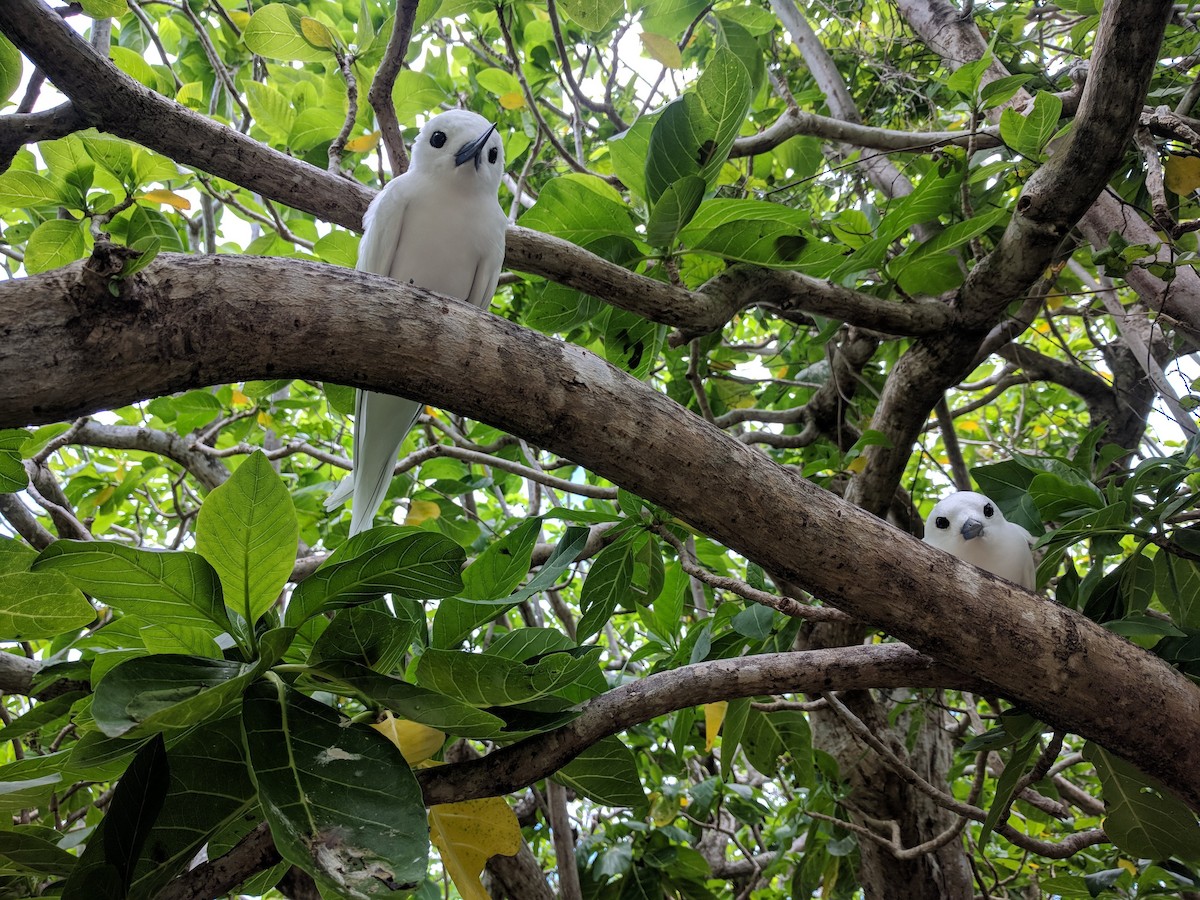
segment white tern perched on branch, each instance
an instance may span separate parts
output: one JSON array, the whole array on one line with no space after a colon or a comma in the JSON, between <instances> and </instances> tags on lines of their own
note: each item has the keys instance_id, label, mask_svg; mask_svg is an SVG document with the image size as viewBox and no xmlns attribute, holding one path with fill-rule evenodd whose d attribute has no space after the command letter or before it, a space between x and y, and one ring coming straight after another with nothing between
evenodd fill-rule
<instances>
[{"instance_id":1,"label":"white tern perched on branch","mask_svg":"<svg viewBox=\"0 0 1200 900\"><path fill-rule=\"evenodd\" d=\"M924 542L1032 591L1036 589L1036 573L1031 547L1035 540L1023 526L1007 521L997 506L986 495L969 491L959 491L944 498L935 505L926 523Z\"/></svg>"},{"instance_id":2,"label":"white tern perched on branch","mask_svg":"<svg viewBox=\"0 0 1200 900\"><path fill-rule=\"evenodd\" d=\"M504 254L506 217L496 198L504 166L503 145L494 125L478 114L464 110L452 110L435 115L421 129L411 151L411 168L382 188L366 212L356 268L486 307L496 288ZM325 503L331 511L352 495L351 536L369 527L387 492L400 447L423 405L418 401L359 389L356 396L353 449L353 472L344 478Z\"/></svg>"}]
</instances>

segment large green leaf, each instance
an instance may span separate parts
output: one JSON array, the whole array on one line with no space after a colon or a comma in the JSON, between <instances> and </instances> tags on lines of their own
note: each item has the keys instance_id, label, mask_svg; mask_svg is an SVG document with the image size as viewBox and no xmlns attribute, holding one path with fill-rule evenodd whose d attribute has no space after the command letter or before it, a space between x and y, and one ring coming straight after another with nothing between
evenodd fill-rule
<instances>
[{"instance_id":1,"label":"large green leaf","mask_svg":"<svg viewBox=\"0 0 1200 900\"><path fill-rule=\"evenodd\" d=\"M412 619L398 617L383 609L378 609L373 605L347 608L339 611L315 642L308 659L310 665L319 665L322 661L339 660L356 662L386 673L395 666L418 632L418 623Z\"/></svg>"},{"instance_id":2,"label":"large green leaf","mask_svg":"<svg viewBox=\"0 0 1200 900\"><path fill-rule=\"evenodd\" d=\"M1159 860L1175 857L1193 863L1200 862L1200 830L1194 813L1162 784L1090 741L1084 746L1083 756L1094 764L1101 780L1106 809L1105 832L1118 848L1131 856Z\"/></svg>"},{"instance_id":3,"label":"large green leaf","mask_svg":"<svg viewBox=\"0 0 1200 900\"><path fill-rule=\"evenodd\" d=\"M8 39L0 35L0 103L6 102L15 92L22 81L23 73L21 54Z\"/></svg>"},{"instance_id":4,"label":"large green leaf","mask_svg":"<svg viewBox=\"0 0 1200 900\"><path fill-rule=\"evenodd\" d=\"M610 185L593 176L578 174L566 174L550 180L542 189L534 206L522 215L519 224L583 245L613 235L633 239L637 237L627 206L621 197Z\"/></svg>"},{"instance_id":5,"label":"large green leaf","mask_svg":"<svg viewBox=\"0 0 1200 900\"><path fill-rule=\"evenodd\" d=\"M605 806L644 808L647 804L633 753L617 736L610 736L591 745L558 772L554 778L581 794Z\"/></svg>"},{"instance_id":6,"label":"large green leaf","mask_svg":"<svg viewBox=\"0 0 1200 900\"><path fill-rule=\"evenodd\" d=\"M632 541L623 539L615 542L602 550L593 560L581 592L580 603L583 614L577 625L577 637L581 642L598 632L611 617L620 601L630 597L635 562Z\"/></svg>"},{"instance_id":7,"label":"large green leaf","mask_svg":"<svg viewBox=\"0 0 1200 900\"><path fill-rule=\"evenodd\" d=\"M672 183L688 176L700 176L708 186L714 183L744 120L745 111L750 99L750 79L743 64L728 48L721 48L714 52L694 88L667 106L655 124L650 136L645 171L647 197L655 204Z\"/></svg>"},{"instance_id":8,"label":"large green leaf","mask_svg":"<svg viewBox=\"0 0 1200 900\"><path fill-rule=\"evenodd\" d=\"M414 886L425 874L429 845L426 815L418 783L397 747L373 729L349 722L336 711L301 694L274 678L255 683L247 694L241 717L251 774L280 855L312 874L325 895L356 899L391 896L398 887Z\"/></svg>"},{"instance_id":9,"label":"large green leaf","mask_svg":"<svg viewBox=\"0 0 1200 900\"><path fill-rule=\"evenodd\" d=\"M273 59L313 62L333 62L334 58L331 49L313 46L303 35L300 11L284 4L272 3L255 10L242 35L248 48L256 54Z\"/></svg>"},{"instance_id":10,"label":"large green leaf","mask_svg":"<svg viewBox=\"0 0 1200 900\"><path fill-rule=\"evenodd\" d=\"M558 692L587 677L594 668L601 649L595 647L578 655L566 652L552 653L528 664L484 654L431 649L424 652L417 664L416 677L421 686L440 692L475 706L506 706L524 703Z\"/></svg>"},{"instance_id":11,"label":"large green leaf","mask_svg":"<svg viewBox=\"0 0 1200 900\"><path fill-rule=\"evenodd\" d=\"M148 837L137 860L129 900L149 900L190 861L210 837L235 820L254 803L254 790L244 756L239 718L230 718L198 727L168 749L167 756L170 779L154 829Z\"/></svg>"},{"instance_id":12,"label":"large green leaf","mask_svg":"<svg viewBox=\"0 0 1200 900\"><path fill-rule=\"evenodd\" d=\"M528 571L532 552L536 544L542 522L540 518L535 517L526 520L489 545L463 573L462 599L481 601L503 598L513 591Z\"/></svg>"},{"instance_id":13,"label":"large green leaf","mask_svg":"<svg viewBox=\"0 0 1200 900\"><path fill-rule=\"evenodd\" d=\"M1194 560L1177 556L1160 549L1154 559L1155 593L1159 601L1171 616L1173 622L1178 626L1188 628L1200 628L1200 565Z\"/></svg>"},{"instance_id":14,"label":"large green leaf","mask_svg":"<svg viewBox=\"0 0 1200 900\"><path fill-rule=\"evenodd\" d=\"M195 553L142 550L113 542L58 540L44 550L33 565L33 569L59 572L81 590L104 603L161 625L200 628L206 632L217 633L231 629L222 599L221 585L216 573L204 558Z\"/></svg>"},{"instance_id":15,"label":"large green leaf","mask_svg":"<svg viewBox=\"0 0 1200 900\"><path fill-rule=\"evenodd\" d=\"M260 667L231 661L176 655L158 655L131 659L119 664L104 676L96 687L91 711L99 728L109 737L133 737L158 731L185 728L216 717L233 706L247 686L257 675Z\"/></svg>"},{"instance_id":16,"label":"large green leaf","mask_svg":"<svg viewBox=\"0 0 1200 900\"><path fill-rule=\"evenodd\" d=\"M646 239L652 246L669 248L673 245L678 234L692 218L699 207L706 189L706 182L698 175L688 175L674 182L666 188L654 206L646 226Z\"/></svg>"},{"instance_id":17,"label":"large green leaf","mask_svg":"<svg viewBox=\"0 0 1200 900\"><path fill-rule=\"evenodd\" d=\"M21 448L29 439L29 433L21 429L0 429L0 493L12 493L23 490L28 485L28 475L24 467Z\"/></svg>"},{"instance_id":18,"label":"large green leaf","mask_svg":"<svg viewBox=\"0 0 1200 900\"><path fill-rule=\"evenodd\" d=\"M471 602L457 598L443 600L435 614L432 635L433 646L445 649L451 647L480 625L496 617L538 592L553 586L559 578L575 561L587 542L590 531L585 526L569 526L551 554L525 586L500 600L490 604Z\"/></svg>"},{"instance_id":19,"label":"large green leaf","mask_svg":"<svg viewBox=\"0 0 1200 900\"><path fill-rule=\"evenodd\" d=\"M466 557L463 549L449 538L435 533L393 526L380 526L357 535L348 541L315 572L299 584L290 599L285 617L287 624L298 625L316 613L373 601L388 593L398 598L422 600L446 597L459 592L463 584L461 570Z\"/></svg>"},{"instance_id":20,"label":"large green leaf","mask_svg":"<svg viewBox=\"0 0 1200 900\"><path fill-rule=\"evenodd\" d=\"M17 572L0 575L0 640L16 641L49 638L77 630L91 623L96 617L95 609L72 583L64 576L56 572Z\"/></svg>"},{"instance_id":21,"label":"large green leaf","mask_svg":"<svg viewBox=\"0 0 1200 900\"><path fill-rule=\"evenodd\" d=\"M80 223L70 219L51 219L40 224L29 237L25 252L24 264L26 272L31 275L40 273L65 266L83 256L85 248L85 237Z\"/></svg>"},{"instance_id":22,"label":"large green leaf","mask_svg":"<svg viewBox=\"0 0 1200 900\"><path fill-rule=\"evenodd\" d=\"M504 728L504 721L491 713L436 691L414 685L395 677L380 674L352 661L327 660L305 673L306 682L331 692L360 699L367 704L384 708L404 718L464 737L485 738L499 736Z\"/></svg>"},{"instance_id":23,"label":"large green leaf","mask_svg":"<svg viewBox=\"0 0 1200 900\"><path fill-rule=\"evenodd\" d=\"M763 713L752 710L748 714L741 743L747 757L755 768L769 777L778 769L781 758L788 766L797 784L808 785L813 783L812 738L807 720L802 713L789 711Z\"/></svg>"},{"instance_id":24,"label":"large green leaf","mask_svg":"<svg viewBox=\"0 0 1200 900\"><path fill-rule=\"evenodd\" d=\"M594 32L601 31L618 19L625 6L624 0L561 0L558 7L565 15L588 30Z\"/></svg>"},{"instance_id":25,"label":"large green leaf","mask_svg":"<svg viewBox=\"0 0 1200 900\"><path fill-rule=\"evenodd\" d=\"M12 869L45 877L63 877L69 874L77 862L77 858L61 848L42 834L47 830L39 827L17 826L12 829L0 830L0 864L6 869Z\"/></svg>"},{"instance_id":26,"label":"large green leaf","mask_svg":"<svg viewBox=\"0 0 1200 900\"><path fill-rule=\"evenodd\" d=\"M300 529L289 493L263 453L255 452L242 463L228 480L210 493L201 508L197 521L196 548L219 575L226 605L249 623L256 621L277 599L294 567Z\"/></svg>"}]
</instances>

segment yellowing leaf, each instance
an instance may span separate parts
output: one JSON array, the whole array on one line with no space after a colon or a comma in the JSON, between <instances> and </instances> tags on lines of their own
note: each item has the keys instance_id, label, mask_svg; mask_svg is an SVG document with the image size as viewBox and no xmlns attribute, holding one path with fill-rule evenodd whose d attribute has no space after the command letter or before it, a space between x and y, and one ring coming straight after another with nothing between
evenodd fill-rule
<instances>
[{"instance_id":1,"label":"yellowing leaf","mask_svg":"<svg viewBox=\"0 0 1200 900\"><path fill-rule=\"evenodd\" d=\"M861 455L856 457L847 464L846 469L849 471L857 474L862 472L865 468L866 464L866 457Z\"/></svg>"},{"instance_id":2,"label":"yellowing leaf","mask_svg":"<svg viewBox=\"0 0 1200 900\"><path fill-rule=\"evenodd\" d=\"M681 53L674 41L664 36L642 31L640 37L645 53L652 58L668 68L677 69L682 67Z\"/></svg>"},{"instance_id":3,"label":"yellowing leaf","mask_svg":"<svg viewBox=\"0 0 1200 900\"><path fill-rule=\"evenodd\" d=\"M479 876L487 860L496 855L513 856L519 851L521 844L520 826L515 815L503 798L494 797L458 803L437 805L429 810L430 839L439 851L444 869L450 876L463 900L490 900L490 896L480 883Z\"/></svg>"},{"instance_id":4,"label":"yellowing leaf","mask_svg":"<svg viewBox=\"0 0 1200 900\"><path fill-rule=\"evenodd\" d=\"M956 422L956 429L959 431L973 433L981 430L981 426L977 420L969 419L964 419Z\"/></svg>"},{"instance_id":5,"label":"yellowing leaf","mask_svg":"<svg viewBox=\"0 0 1200 900\"><path fill-rule=\"evenodd\" d=\"M185 211L191 209L191 204L188 199L172 191L164 189L155 189L142 194L141 198L149 201L153 203L166 204L180 211Z\"/></svg>"},{"instance_id":6,"label":"yellowing leaf","mask_svg":"<svg viewBox=\"0 0 1200 900\"><path fill-rule=\"evenodd\" d=\"M232 22L240 29L244 30L246 26L250 21L251 15L247 12L243 10L229 10L227 14Z\"/></svg>"},{"instance_id":7,"label":"yellowing leaf","mask_svg":"<svg viewBox=\"0 0 1200 900\"><path fill-rule=\"evenodd\" d=\"M426 521L440 517L440 508L437 503L430 501L415 500L412 501L404 522L405 526L417 526Z\"/></svg>"},{"instance_id":8,"label":"yellowing leaf","mask_svg":"<svg viewBox=\"0 0 1200 900\"><path fill-rule=\"evenodd\" d=\"M94 505L98 508L110 499L114 494L116 489L114 485L107 485L104 489L97 493L94 499Z\"/></svg>"},{"instance_id":9,"label":"yellowing leaf","mask_svg":"<svg viewBox=\"0 0 1200 900\"><path fill-rule=\"evenodd\" d=\"M395 718L390 712L384 712L384 720L370 726L381 733L397 746L408 763L412 766L429 759L440 749L445 740L445 734L439 730L408 720Z\"/></svg>"},{"instance_id":10,"label":"yellowing leaf","mask_svg":"<svg viewBox=\"0 0 1200 900\"><path fill-rule=\"evenodd\" d=\"M1122 858L1117 861L1118 867L1130 872L1131 876L1136 878L1139 873L1137 866L1132 861Z\"/></svg>"},{"instance_id":11,"label":"yellowing leaf","mask_svg":"<svg viewBox=\"0 0 1200 900\"><path fill-rule=\"evenodd\" d=\"M256 418L259 425L265 428L274 428L274 423L273 419L267 412L259 412Z\"/></svg>"},{"instance_id":12,"label":"yellowing leaf","mask_svg":"<svg viewBox=\"0 0 1200 900\"><path fill-rule=\"evenodd\" d=\"M678 797L668 797L658 792L654 792L651 796L650 813L651 821L658 827L663 827L674 821L680 811L680 801Z\"/></svg>"},{"instance_id":13,"label":"yellowing leaf","mask_svg":"<svg viewBox=\"0 0 1200 900\"><path fill-rule=\"evenodd\" d=\"M371 151L378 145L380 138L380 131L372 131L374 132L354 138L346 142L345 150L356 153L362 153Z\"/></svg>"},{"instance_id":14,"label":"yellowing leaf","mask_svg":"<svg viewBox=\"0 0 1200 900\"><path fill-rule=\"evenodd\" d=\"M231 403L236 406L245 405L249 405L251 402L249 398L240 390L233 387L231 395Z\"/></svg>"},{"instance_id":15,"label":"yellowing leaf","mask_svg":"<svg viewBox=\"0 0 1200 900\"><path fill-rule=\"evenodd\" d=\"M1164 168L1164 179L1166 187L1178 195L1186 195L1200 187L1200 157L1192 156L1179 156L1171 155L1166 161Z\"/></svg>"},{"instance_id":16,"label":"yellowing leaf","mask_svg":"<svg viewBox=\"0 0 1200 900\"><path fill-rule=\"evenodd\" d=\"M300 19L300 27L303 37L313 46L324 49L331 49L335 46L333 33L320 21L311 17L303 16Z\"/></svg>"},{"instance_id":17,"label":"yellowing leaf","mask_svg":"<svg viewBox=\"0 0 1200 900\"><path fill-rule=\"evenodd\" d=\"M704 705L706 732L706 752L712 750L715 744L717 736L723 723L728 705L727 701L718 701Z\"/></svg>"},{"instance_id":18,"label":"yellowing leaf","mask_svg":"<svg viewBox=\"0 0 1200 900\"><path fill-rule=\"evenodd\" d=\"M509 110L519 109L525 106L525 98L521 91L512 91L500 95L498 99L500 104L504 109Z\"/></svg>"}]
</instances>

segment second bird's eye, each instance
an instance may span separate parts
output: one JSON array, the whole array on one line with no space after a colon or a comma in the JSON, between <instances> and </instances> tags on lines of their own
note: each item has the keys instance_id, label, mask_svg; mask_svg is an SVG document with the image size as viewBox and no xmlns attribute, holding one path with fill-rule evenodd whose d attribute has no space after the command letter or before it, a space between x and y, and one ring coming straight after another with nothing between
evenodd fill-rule
<instances>
[{"instance_id":1,"label":"second bird's eye","mask_svg":"<svg viewBox=\"0 0 1200 900\"><path fill-rule=\"evenodd\" d=\"M991 503L985 505L984 509L984 513L985 517L992 517L994 514L994 509Z\"/></svg>"},{"instance_id":2,"label":"second bird's eye","mask_svg":"<svg viewBox=\"0 0 1200 900\"><path fill-rule=\"evenodd\" d=\"M938 516L935 521L936 527L940 529L948 529L950 525L948 517Z\"/></svg>"},{"instance_id":3,"label":"second bird's eye","mask_svg":"<svg viewBox=\"0 0 1200 900\"><path fill-rule=\"evenodd\" d=\"M488 157L488 163L494 164L497 160L498 153L496 147L489 148Z\"/></svg>"},{"instance_id":4,"label":"second bird's eye","mask_svg":"<svg viewBox=\"0 0 1200 900\"><path fill-rule=\"evenodd\" d=\"M441 148L446 144L447 138L444 132L439 130L434 132L430 138L431 145L436 148Z\"/></svg>"}]
</instances>

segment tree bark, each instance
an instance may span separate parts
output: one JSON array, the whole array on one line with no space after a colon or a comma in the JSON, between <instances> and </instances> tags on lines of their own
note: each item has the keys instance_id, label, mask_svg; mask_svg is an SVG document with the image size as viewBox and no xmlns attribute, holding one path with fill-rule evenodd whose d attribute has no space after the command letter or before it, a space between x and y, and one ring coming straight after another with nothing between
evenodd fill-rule
<instances>
[{"instance_id":1,"label":"tree bark","mask_svg":"<svg viewBox=\"0 0 1200 900\"><path fill-rule=\"evenodd\" d=\"M1200 688L1152 655L1084 618L932 549L780 466L582 348L533 332L454 300L351 270L285 259L161 257L109 294L109 280L81 263L0 286L0 382L9 387L0 400L0 427L54 421L179 390L251 378L307 377L416 397L504 429L569 458L669 511L752 561L957 669L980 676L1057 728L1090 737L1165 782L1200 809Z\"/></svg>"}]
</instances>

